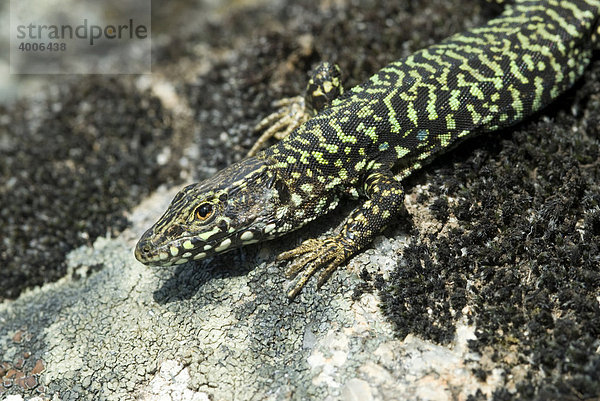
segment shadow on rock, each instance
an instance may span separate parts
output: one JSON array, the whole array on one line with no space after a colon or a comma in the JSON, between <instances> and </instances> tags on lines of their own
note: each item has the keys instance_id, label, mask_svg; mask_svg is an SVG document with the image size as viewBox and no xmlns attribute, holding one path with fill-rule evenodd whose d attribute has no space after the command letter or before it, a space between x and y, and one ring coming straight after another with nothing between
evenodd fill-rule
<instances>
[{"instance_id":1,"label":"shadow on rock","mask_svg":"<svg viewBox=\"0 0 600 401\"><path fill-rule=\"evenodd\" d=\"M154 269L161 269L155 273L167 279L162 279L163 285L154 292L153 297L156 302L160 304L165 304L170 302L190 299L205 285L209 285L212 280L216 279L241 276L246 274L260 263L254 257L258 250L257 246L249 246L242 250L238 250L227 254L217 256L198 262L190 262L179 265L175 269L167 267L159 268Z\"/></svg>"}]
</instances>

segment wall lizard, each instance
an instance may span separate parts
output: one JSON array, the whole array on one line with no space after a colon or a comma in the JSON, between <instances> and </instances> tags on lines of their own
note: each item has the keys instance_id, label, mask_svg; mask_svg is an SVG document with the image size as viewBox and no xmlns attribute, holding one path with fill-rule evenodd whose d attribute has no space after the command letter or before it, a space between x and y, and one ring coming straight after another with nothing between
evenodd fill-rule
<instances>
[{"instance_id":1,"label":"wall lizard","mask_svg":"<svg viewBox=\"0 0 600 401\"><path fill-rule=\"evenodd\" d=\"M550 103L579 79L592 58L593 51L600 48L600 0L516 0L507 6L502 14L484 25L453 36L442 42L387 65L365 82L346 91L341 88L338 67L323 62L313 73L305 97L280 101L281 110L261 121L260 128L268 128L249 156L202 182L186 186L175 196L166 212L140 239L135 250L135 257L144 264L166 266L201 259L287 234L335 208L342 196L349 196L363 200L350 214L339 232L328 238L306 240L300 246L277 256L281 260L293 260L285 273L289 276L300 275L287 296L294 298L314 273L322 270L317 282L319 287L335 269L366 246L402 210L404 194L401 181L436 155L475 134L490 132L516 124ZM282 140L267 149L257 151L270 135Z\"/></svg>"}]
</instances>

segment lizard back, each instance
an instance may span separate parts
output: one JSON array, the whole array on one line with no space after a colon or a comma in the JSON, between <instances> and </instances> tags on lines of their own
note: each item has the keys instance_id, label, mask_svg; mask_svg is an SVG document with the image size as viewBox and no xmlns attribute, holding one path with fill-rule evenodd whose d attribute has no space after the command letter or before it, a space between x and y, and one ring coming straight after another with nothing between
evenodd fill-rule
<instances>
[{"instance_id":1,"label":"lizard back","mask_svg":"<svg viewBox=\"0 0 600 401\"><path fill-rule=\"evenodd\" d=\"M330 106L298 128L288 137L264 152L266 158L273 159L290 186L311 188L303 196L316 196L315 186L328 190L335 186L355 186L369 170L395 167L401 179L422 165L422 161L454 144L457 140L476 132L487 132L512 125L545 106L574 84L589 63L594 49L598 47L598 19L600 0L547 1L519 1L483 26L466 31L390 64L334 101Z\"/></svg>"}]
</instances>

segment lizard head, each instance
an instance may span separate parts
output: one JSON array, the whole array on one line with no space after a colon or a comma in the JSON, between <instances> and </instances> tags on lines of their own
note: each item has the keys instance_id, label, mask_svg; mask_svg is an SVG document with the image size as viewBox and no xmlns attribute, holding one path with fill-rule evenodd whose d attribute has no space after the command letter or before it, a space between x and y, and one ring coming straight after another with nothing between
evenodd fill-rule
<instances>
[{"instance_id":1,"label":"lizard head","mask_svg":"<svg viewBox=\"0 0 600 401\"><path fill-rule=\"evenodd\" d=\"M135 249L135 256L141 262L148 265L167 266L205 258L238 248L244 245L274 238L285 225L285 217L276 212L289 200L289 191L284 182L278 178L265 160L252 157L243 160L221 171L205 181L187 186L176 195L165 213L154 225L143 234Z\"/></svg>"}]
</instances>

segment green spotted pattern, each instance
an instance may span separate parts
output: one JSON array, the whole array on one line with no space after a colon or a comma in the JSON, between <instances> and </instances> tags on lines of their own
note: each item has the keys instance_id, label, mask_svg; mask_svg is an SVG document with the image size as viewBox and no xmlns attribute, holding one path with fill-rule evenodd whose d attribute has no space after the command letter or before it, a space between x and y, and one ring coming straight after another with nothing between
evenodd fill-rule
<instances>
[{"instance_id":1,"label":"green spotted pattern","mask_svg":"<svg viewBox=\"0 0 600 401\"><path fill-rule=\"evenodd\" d=\"M340 79L336 72L330 82L324 72L333 69L326 63L314 76L306 100L318 113L277 144L225 170L208 180L185 188L176 198L163 217L143 235L136 250L136 257L145 264L166 265L201 259L251 243L274 238L296 229L335 208L343 195L366 198L350 215L338 234L328 238L308 240L297 248L279 255L279 259L293 259L287 275L302 274L287 295L293 298L316 270L323 269L318 283L322 284L334 269L368 244L402 209L404 196L401 180L419 168L432 157L454 145L461 139L479 133L489 132L515 124L551 102L579 79L591 60L593 51L598 49L600 0L542 1L514 1L502 14L485 25L462 33L386 66L364 83L345 92L335 88ZM196 210L208 202L214 211L206 220L198 221ZM336 94L322 101L324 92ZM312 92L319 101L311 100Z\"/></svg>"}]
</instances>

